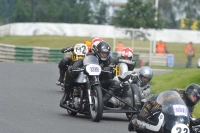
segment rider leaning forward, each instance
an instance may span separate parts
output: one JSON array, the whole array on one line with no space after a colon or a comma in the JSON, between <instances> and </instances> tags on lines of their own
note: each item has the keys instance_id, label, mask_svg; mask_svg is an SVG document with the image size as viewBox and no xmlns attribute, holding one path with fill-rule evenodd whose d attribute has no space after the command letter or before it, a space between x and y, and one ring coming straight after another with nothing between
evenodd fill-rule
<instances>
[{"instance_id":1,"label":"rider leaning forward","mask_svg":"<svg viewBox=\"0 0 200 133\"><path fill-rule=\"evenodd\" d=\"M113 94L115 90L119 89L120 85L119 86L120 82L119 81L113 80L114 74L113 75L114 71L112 71L116 64L115 65L115 61L110 55L110 50L111 50L110 46L107 42L103 41L102 41L97 44L93 45L92 44L91 52L88 54L91 54L95 56L99 59L99 63L102 68L102 70L106 71L110 71L113 72L113 73L104 73L102 72L99 77L99 79L103 88L108 89L108 93L105 94L103 98L104 105L106 105L107 101L113 96L109 94L110 93ZM79 68L83 67L83 60L79 60L75 62L74 63L67 71L66 74L66 80L64 85L65 91L64 95L61 100L60 103L60 107L65 108L67 99L68 99L68 95L72 88L72 84L77 75L77 73L73 71ZM104 109L108 109L108 107L104 106Z\"/></svg>"},{"instance_id":2,"label":"rider leaning forward","mask_svg":"<svg viewBox=\"0 0 200 133\"><path fill-rule=\"evenodd\" d=\"M159 94L155 95L154 95L150 98L147 101L142 108L139 114L132 117L134 118L130 121L128 128L129 131L133 131L139 127L141 127L137 121L138 120L146 118L160 109L161 109L161 107L156 101L157 98ZM197 104L200 98L200 86L196 84L192 83L187 86L185 90L181 89L174 88L170 90L178 92L181 97L185 103L189 110L190 114L192 114L194 106ZM190 125L191 132L192 130L191 126L195 126L200 124L200 118L194 120L191 118ZM145 128L144 126L143 128ZM167 98L166 99L167 101Z\"/></svg>"},{"instance_id":3,"label":"rider leaning forward","mask_svg":"<svg viewBox=\"0 0 200 133\"><path fill-rule=\"evenodd\" d=\"M63 84L63 80L65 75L66 70L67 72L68 67L72 65L74 62L73 62L71 57L67 57L67 58L60 59L62 60L60 61L58 66L59 70L59 74L60 74L58 81L57 80L56 85L60 85ZM86 44L88 48L88 52L90 52L90 49L92 45L96 45L97 44L101 41L103 40L100 38L95 38L91 41L93 42L85 41L84 40L84 44ZM61 49L61 52L64 53L73 52L74 50L74 46L71 46ZM78 56L78 60L80 60L84 58L84 56L80 55Z\"/></svg>"}]
</instances>

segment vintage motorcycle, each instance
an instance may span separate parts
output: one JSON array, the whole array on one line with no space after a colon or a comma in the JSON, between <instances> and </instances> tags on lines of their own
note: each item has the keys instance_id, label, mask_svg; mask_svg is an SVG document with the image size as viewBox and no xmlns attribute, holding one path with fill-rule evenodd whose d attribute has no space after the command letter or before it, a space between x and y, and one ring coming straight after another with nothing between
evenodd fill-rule
<instances>
[{"instance_id":1,"label":"vintage motorcycle","mask_svg":"<svg viewBox=\"0 0 200 133\"><path fill-rule=\"evenodd\" d=\"M99 62L96 56L91 55L87 55L83 60L83 63L84 67L80 69L74 70L73 71L78 73L78 75L73 84L73 89L71 89L71 91L69 95L69 99L67 102L67 110L70 115L75 116L77 115L77 113L88 115L90 115L93 121L98 122L101 120L103 112L103 97L101 87L100 88L99 76L101 72L101 67L99 66Z\"/></svg>"},{"instance_id":2,"label":"vintage motorcycle","mask_svg":"<svg viewBox=\"0 0 200 133\"><path fill-rule=\"evenodd\" d=\"M156 101L161 108L158 109L145 118L142 118L139 116L136 117L138 118L137 123L141 126L138 126L140 127L135 129L137 133L190 133L190 121L189 112L184 102L178 93L174 91L167 91L160 93L157 98Z\"/></svg>"},{"instance_id":3,"label":"vintage motorcycle","mask_svg":"<svg viewBox=\"0 0 200 133\"><path fill-rule=\"evenodd\" d=\"M103 94L108 93L113 97L108 101L106 106L110 108L109 110L104 110L103 113L126 113L128 120L131 120L132 116L137 113L139 112L137 111L139 110L135 109L136 104L140 104L141 100L140 90L136 84L132 84L124 79L124 75L127 75L133 73L133 71L128 71L128 67L126 63L119 63L114 69L116 72L115 80L119 80L121 81L120 86L121 89L114 93L114 95L109 93L106 89L102 88L103 92ZM106 71L101 71L104 72Z\"/></svg>"}]
</instances>

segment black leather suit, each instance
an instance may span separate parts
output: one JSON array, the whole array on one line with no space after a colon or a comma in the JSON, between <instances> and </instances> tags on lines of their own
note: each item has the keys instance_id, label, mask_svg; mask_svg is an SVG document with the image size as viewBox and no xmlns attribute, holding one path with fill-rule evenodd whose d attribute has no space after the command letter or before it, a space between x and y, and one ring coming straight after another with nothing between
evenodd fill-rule
<instances>
[{"instance_id":1,"label":"black leather suit","mask_svg":"<svg viewBox=\"0 0 200 133\"><path fill-rule=\"evenodd\" d=\"M58 67L60 70L65 72L67 70L70 65L72 65L72 61L71 57L67 57L69 58L65 58L61 59L61 60L58 65ZM64 48L60 51L63 53L66 53L74 50L74 47L72 46L68 46L70 47Z\"/></svg>"},{"instance_id":2,"label":"black leather suit","mask_svg":"<svg viewBox=\"0 0 200 133\"><path fill-rule=\"evenodd\" d=\"M115 90L119 89L120 87L120 82L115 80L113 80L114 75L114 71L113 73L107 73L102 72L99 77L101 84L101 86L109 91L109 93L113 94ZM66 80L65 85L66 89L64 90L69 91L68 89L70 89L72 84L78 73L77 73L71 70L75 70L79 68L83 67L83 60L79 60L75 62L74 63L67 71L66 76ZM115 60L110 56L108 60L104 61L99 60L99 63L102 69L103 70L107 71L111 71L112 72L112 67L115 67ZM104 104L112 97L110 94L106 93L103 98ZM91 56L91 54L95 55L94 53L90 53Z\"/></svg>"}]
</instances>

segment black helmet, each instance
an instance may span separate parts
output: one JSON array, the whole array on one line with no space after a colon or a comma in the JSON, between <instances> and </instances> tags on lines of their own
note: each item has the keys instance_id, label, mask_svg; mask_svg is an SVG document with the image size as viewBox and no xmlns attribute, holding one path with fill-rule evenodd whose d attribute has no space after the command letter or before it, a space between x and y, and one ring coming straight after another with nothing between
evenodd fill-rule
<instances>
[{"instance_id":1,"label":"black helmet","mask_svg":"<svg viewBox=\"0 0 200 133\"><path fill-rule=\"evenodd\" d=\"M142 66L144 67L141 67L138 74L138 78L141 83L146 84L150 82L153 76L153 72L151 68L147 66Z\"/></svg>"},{"instance_id":2,"label":"black helmet","mask_svg":"<svg viewBox=\"0 0 200 133\"><path fill-rule=\"evenodd\" d=\"M110 50L111 50L110 46L107 42L103 41L99 43L96 47L95 51L94 51L99 58L100 60L105 61L108 59L109 59Z\"/></svg>"},{"instance_id":3,"label":"black helmet","mask_svg":"<svg viewBox=\"0 0 200 133\"><path fill-rule=\"evenodd\" d=\"M198 102L200 98L200 86L196 84L193 83L191 84L186 87L186 92L185 90L186 94L186 99L189 105L190 104L192 106L193 106L198 103Z\"/></svg>"}]
</instances>

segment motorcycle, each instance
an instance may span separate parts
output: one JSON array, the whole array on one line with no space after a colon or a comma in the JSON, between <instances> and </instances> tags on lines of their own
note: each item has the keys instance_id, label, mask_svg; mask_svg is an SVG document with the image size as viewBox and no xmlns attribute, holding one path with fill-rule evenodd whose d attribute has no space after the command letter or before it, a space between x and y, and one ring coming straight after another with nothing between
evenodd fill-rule
<instances>
[{"instance_id":1,"label":"motorcycle","mask_svg":"<svg viewBox=\"0 0 200 133\"><path fill-rule=\"evenodd\" d=\"M71 89L71 91L69 95L69 100L67 100L67 106L66 106L68 114L74 116L78 115L76 114L78 113L88 115L90 115L92 120L96 122L98 122L101 120L103 112L103 99L102 91L100 85L99 76L101 72L101 68L99 64L99 62L96 56L91 55L87 55L83 60L83 63L84 67L73 71L78 73L78 75L73 84L73 89Z\"/></svg>"},{"instance_id":2,"label":"motorcycle","mask_svg":"<svg viewBox=\"0 0 200 133\"><path fill-rule=\"evenodd\" d=\"M103 113L126 113L128 120L131 120L132 116L137 113L139 112L137 111L139 110L135 109L136 104L141 102L141 98L140 91L137 85L136 84L132 84L126 81L122 78L118 78L120 77L124 77L122 76L133 73L133 71L128 71L128 67L126 63L120 63L113 69L116 71L116 75L114 78L115 80L119 80L121 81L120 86L121 89L116 92L113 94L109 93L106 89L102 88L103 92L103 94L108 93L113 97L108 101L106 106L110 108L109 110L104 110ZM104 72L106 71L101 71Z\"/></svg>"},{"instance_id":3,"label":"motorcycle","mask_svg":"<svg viewBox=\"0 0 200 133\"><path fill-rule=\"evenodd\" d=\"M145 118L141 118L141 116L137 116L137 122L139 126L139 128L135 128L136 132L139 133L190 133L190 127L189 129L190 124L190 120L189 113L188 109L184 102L178 93L174 91L166 91L161 93L160 93L157 98L156 101L161 108L154 111L150 115Z\"/></svg>"}]
</instances>

